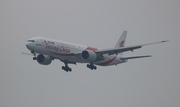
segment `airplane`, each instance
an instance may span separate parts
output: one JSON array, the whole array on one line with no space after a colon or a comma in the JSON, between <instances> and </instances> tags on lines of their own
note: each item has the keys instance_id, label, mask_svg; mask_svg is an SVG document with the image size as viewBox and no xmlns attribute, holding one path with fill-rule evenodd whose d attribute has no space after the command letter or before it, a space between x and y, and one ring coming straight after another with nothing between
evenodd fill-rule
<instances>
[{"instance_id":1,"label":"airplane","mask_svg":"<svg viewBox=\"0 0 180 107\"><path fill-rule=\"evenodd\" d=\"M34 57L33 56L33 60L36 60L39 64L43 65L47 65L51 64L52 60L57 59L61 61L66 65L61 67L63 68L62 69L67 72L71 72L73 70L67 65L70 64L83 63L87 63L87 68L92 69L90 70L95 70L98 68L94 65L103 66L108 66L115 65L127 62L129 59L133 59L142 58L151 57L151 55L139 56L127 57L123 57L123 52L132 51L143 47L144 46L160 43L167 42L169 41L163 41L151 43L144 44L140 45L130 46L125 46L126 36L127 36L127 32L125 29L119 39L114 48L102 49L97 48L93 47L76 44L62 41L52 39L41 37L35 37L28 40L27 39L26 45L27 49L29 49Z\"/></svg>"}]
</instances>

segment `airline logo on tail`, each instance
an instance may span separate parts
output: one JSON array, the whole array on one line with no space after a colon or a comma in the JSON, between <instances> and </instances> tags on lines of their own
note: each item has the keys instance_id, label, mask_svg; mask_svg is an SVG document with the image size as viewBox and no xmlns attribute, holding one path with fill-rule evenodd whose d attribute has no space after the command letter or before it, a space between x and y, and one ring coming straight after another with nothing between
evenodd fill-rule
<instances>
[{"instance_id":1,"label":"airline logo on tail","mask_svg":"<svg viewBox=\"0 0 180 107\"><path fill-rule=\"evenodd\" d=\"M124 41L121 41L119 45L119 47L124 47Z\"/></svg>"}]
</instances>

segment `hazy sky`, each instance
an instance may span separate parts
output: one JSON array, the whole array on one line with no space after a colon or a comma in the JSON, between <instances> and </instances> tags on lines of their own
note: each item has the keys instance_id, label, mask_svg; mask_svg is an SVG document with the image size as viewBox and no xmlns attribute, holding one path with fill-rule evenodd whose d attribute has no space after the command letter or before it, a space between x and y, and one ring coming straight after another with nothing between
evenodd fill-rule
<instances>
[{"instance_id":1,"label":"hazy sky","mask_svg":"<svg viewBox=\"0 0 180 107\"><path fill-rule=\"evenodd\" d=\"M0 47L1 51L0 68L0 107L180 107L180 49L179 51L180 43L180 0L48 0L0 0ZM123 56L146 55L152 55L152 58L148 58L133 60L129 60L127 63L116 66L104 67L99 67L95 72L88 69L85 64L69 65L74 71L70 73L64 72L61 68L64 64L58 60L54 61L51 65L45 66L39 64L35 61L33 61L31 56L22 55L21 52L29 52L25 46L26 40L32 37L39 36L62 40L102 48L107 48L114 47L123 30L128 30L126 46L164 40L170 40L169 43L147 46L133 52L126 52Z\"/></svg>"}]
</instances>

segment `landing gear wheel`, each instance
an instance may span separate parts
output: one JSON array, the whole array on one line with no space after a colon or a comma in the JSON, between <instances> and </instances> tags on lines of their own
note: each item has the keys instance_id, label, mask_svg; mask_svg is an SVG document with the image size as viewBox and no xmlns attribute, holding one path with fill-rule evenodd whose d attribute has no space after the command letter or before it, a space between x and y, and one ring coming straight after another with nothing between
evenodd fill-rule
<instances>
[{"instance_id":1,"label":"landing gear wheel","mask_svg":"<svg viewBox=\"0 0 180 107\"><path fill-rule=\"evenodd\" d=\"M37 60L37 57L33 57L33 60Z\"/></svg>"},{"instance_id":2,"label":"landing gear wheel","mask_svg":"<svg viewBox=\"0 0 180 107\"><path fill-rule=\"evenodd\" d=\"M97 68L95 65L91 64L87 64L87 67L92 70L94 69L95 71Z\"/></svg>"},{"instance_id":3,"label":"landing gear wheel","mask_svg":"<svg viewBox=\"0 0 180 107\"><path fill-rule=\"evenodd\" d=\"M70 67L69 69L70 73L72 70Z\"/></svg>"},{"instance_id":4,"label":"landing gear wheel","mask_svg":"<svg viewBox=\"0 0 180 107\"><path fill-rule=\"evenodd\" d=\"M94 67L95 71L97 68L95 65Z\"/></svg>"},{"instance_id":5,"label":"landing gear wheel","mask_svg":"<svg viewBox=\"0 0 180 107\"><path fill-rule=\"evenodd\" d=\"M90 68L90 66L91 65L87 64L87 67Z\"/></svg>"},{"instance_id":6,"label":"landing gear wheel","mask_svg":"<svg viewBox=\"0 0 180 107\"><path fill-rule=\"evenodd\" d=\"M62 69L67 72L71 72L73 70L67 66L62 66Z\"/></svg>"}]
</instances>

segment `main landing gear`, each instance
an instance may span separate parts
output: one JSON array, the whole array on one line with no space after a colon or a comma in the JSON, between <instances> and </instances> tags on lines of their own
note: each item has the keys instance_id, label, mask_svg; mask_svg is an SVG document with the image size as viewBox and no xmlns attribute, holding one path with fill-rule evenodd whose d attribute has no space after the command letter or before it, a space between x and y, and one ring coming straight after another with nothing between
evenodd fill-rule
<instances>
[{"instance_id":1,"label":"main landing gear","mask_svg":"<svg viewBox=\"0 0 180 107\"><path fill-rule=\"evenodd\" d=\"M97 67L91 63L86 65L88 66L87 67L92 70L94 69L95 71L97 68Z\"/></svg>"},{"instance_id":2,"label":"main landing gear","mask_svg":"<svg viewBox=\"0 0 180 107\"><path fill-rule=\"evenodd\" d=\"M65 63L65 66L62 66L62 69L67 72L71 72L72 70L69 66L68 68L68 63Z\"/></svg>"}]
</instances>

